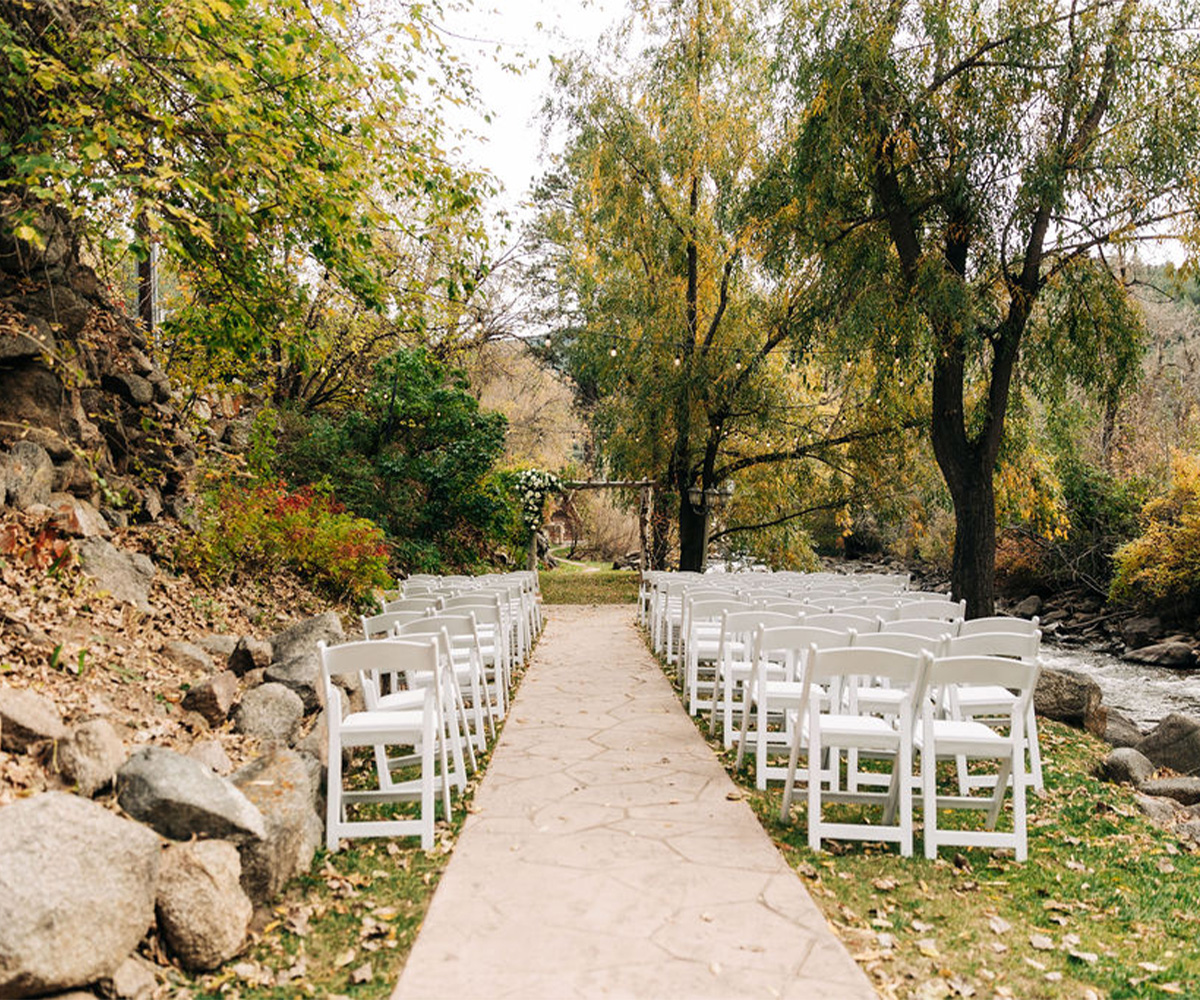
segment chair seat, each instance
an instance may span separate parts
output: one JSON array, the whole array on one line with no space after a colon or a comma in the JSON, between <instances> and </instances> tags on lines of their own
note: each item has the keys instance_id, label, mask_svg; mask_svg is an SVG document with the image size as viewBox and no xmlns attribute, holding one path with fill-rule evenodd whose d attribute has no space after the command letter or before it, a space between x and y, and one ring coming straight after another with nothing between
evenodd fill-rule
<instances>
[{"instance_id":1,"label":"chair seat","mask_svg":"<svg viewBox=\"0 0 1200 1000\"><path fill-rule=\"evenodd\" d=\"M379 710L353 713L342 720L340 729L342 745L373 745L397 741L398 736L419 736L424 728L425 716L424 711L412 710Z\"/></svg>"},{"instance_id":2,"label":"chair seat","mask_svg":"<svg viewBox=\"0 0 1200 1000\"><path fill-rule=\"evenodd\" d=\"M989 711L1001 712L1008 711L1018 698L1010 691L999 685L960 687L956 693L956 699L959 706L974 713Z\"/></svg>"},{"instance_id":3,"label":"chair seat","mask_svg":"<svg viewBox=\"0 0 1200 1000\"><path fill-rule=\"evenodd\" d=\"M1006 757L1011 755L1012 745L1010 738L999 734L989 726L976 721L947 719L933 721L934 734L940 756L949 756L957 754L985 753L991 756ZM924 745L924 726L919 724L914 734L914 744L920 747Z\"/></svg>"},{"instance_id":4,"label":"chair seat","mask_svg":"<svg viewBox=\"0 0 1200 1000\"><path fill-rule=\"evenodd\" d=\"M852 715L831 715L819 715L821 739L823 744L834 745L844 745L842 741L851 742L861 749L891 749L898 745L900 738L899 732L883 719L874 716Z\"/></svg>"}]
</instances>

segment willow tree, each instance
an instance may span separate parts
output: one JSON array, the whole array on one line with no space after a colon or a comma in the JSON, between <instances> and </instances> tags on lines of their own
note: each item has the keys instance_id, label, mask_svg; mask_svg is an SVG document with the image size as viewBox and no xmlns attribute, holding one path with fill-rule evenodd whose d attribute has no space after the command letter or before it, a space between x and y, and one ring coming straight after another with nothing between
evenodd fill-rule
<instances>
[{"instance_id":1,"label":"willow tree","mask_svg":"<svg viewBox=\"0 0 1200 1000\"><path fill-rule=\"evenodd\" d=\"M1126 292L1108 259L1114 250L1167 231L1197 242L1196 204L1200 203L1200 8L1188 0L1107 0L980 2L976 0L894 0L879 4L794 0L785 19L783 70L799 127L790 157L777 178L823 245L825 265L891 303L887 316L871 315L869 328L842 330L877 343L896 342L923 366L932 401L930 439L956 511L953 589L967 600L969 615L987 614L992 608L996 526L993 479L1023 350L1062 379L1094 375L1099 357L1126 356L1136 336L1136 311L1121 306ZM1063 350L1063 340L1089 336L1094 351ZM1069 293L1086 277L1089 295Z\"/></svg>"},{"instance_id":2,"label":"willow tree","mask_svg":"<svg viewBox=\"0 0 1200 1000\"><path fill-rule=\"evenodd\" d=\"M826 459L864 433L857 408L845 405L844 379L806 394L799 369L810 364L809 348L845 293L809 258L777 270L765 261L764 225L747 200L773 137L768 46L748 5L734 0L673 0L667 4L638 3L634 17L600 54L581 55L561 62L550 122L566 133L566 149L541 186L536 236L542 273L549 276L554 310L564 318L551 332L552 353L570 372L593 421L609 469L621 476L658 479L673 492L682 569L696 569L703 563L707 511L716 490L733 479L782 462ZM792 507L757 519L781 523L805 508L795 496ZM664 549L661 519L656 548Z\"/></svg>"}]
</instances>

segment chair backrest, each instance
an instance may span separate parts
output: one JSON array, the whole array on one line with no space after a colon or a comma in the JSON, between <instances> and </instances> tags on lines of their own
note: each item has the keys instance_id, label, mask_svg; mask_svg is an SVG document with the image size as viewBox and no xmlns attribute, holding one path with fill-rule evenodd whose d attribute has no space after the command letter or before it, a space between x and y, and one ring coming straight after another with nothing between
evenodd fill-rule
<instances>
[{"instance_id":1,"label":"chair backrest","mask_svg":"<svg viewBox=\"0 0 1200 1000\"><path fill-rule=\"evenodd\" d=\"M916 686L921 682L924 654L859 645L821 648L814 644L810 650L806 667L806 680L819 684L849 676L868 676L885 679L893 684Z\"/></svg>"},{"instance_id":2,"label":"chair backrest","mask_svg":"<svg viewBox=\"0 0 1200 1000\"><path fill-rule=\"evenodd\" d=\"M978 633L1015 632L1022 634L1030 634L1039 631L1040 619L1036 616L1030 619L1008 616L989 616L980 618L965 620L961 623L958 634L963 636Z\"/></svg>"},{"instance_id":3,"label":"chair backrest","mask_svg":"<svg viewBox=\"0 0 1200 1000\"><path fill-rule=\"evenodd\" d=\"M418 597L407 597L384 603L382 608L383 612L418 611L424 612L429 610L439 608L440 598L433 596L420 596Z\"/></svg>"},{"instance_id":4,"label":"chair backrest","mask_svg":"<svg viewBox=\"0 0 1200 1000\"><path fill-rule=\"evenodd\" d=\"M764 658L796 664L813 646L822 648L846 645L854 640L849 630L836 630L810 626L806 624L760 627L755 637L754 650L755 660Z\"/></svg>"},{"instance_id":5,"label":"chair backrest","mask_svg":"<svg viewBox=\"0 0 1200 1000\"><path fill-rule=\"evenodd\" d=\"M764 612L788 614L794 618L802 617L809 609L803 602L792 600L782 600L775 598L770 598L759 603L759 608Z\"/></svg>"},{"instance_id":6,"label":"chair backrest","mask_svg":"<svg viewBox=\"0 0 1200 1000\"><path fill-rule=\"evenodd\" d=\"M864 603L849 606L839 609L837 613L858 615L862 617L887 621L897 618L897 607L893 604L884 604Z\"/></svg>"},{"instance_id":7,"label":"chair backrest","mask_svg":"<svg viewBox=\"0 0 1200 1000\"><path fill-rule=\"evenodd\" d=\"M910 590L903 591L898 595L903 602L909 603L926 600L939 600L944 601L952 599L950 594L931 590L919 590L915 591Z\"/></svg>"},{"instance_id":8,"label":"chair backrest","mask_svg":"<svg viewBox=\"0 0 1200 1000\"><path fill-rule=\"evenodd\" d=\"M386 612L370 616L360 616L364 638L369 639L388 637L392 635L396 627L427 616L424 611L411 610L413 611L398 611Z\"/></svg>"},{"instance_id":9,"label":"chair backrest","mask_svg":"<svg viewBox=\"0 0 1200 1000\"><path fill-rule=\"evenodd\" d=\"M880 649L890 649L916 655L926 652L936 656L945 653L945 636L932 637L918 634L902 632L877 632L855 637L852 645Z\"/></svg>"},{"instance_id":10,"label":"chair backrest","mask_svg":"<svg viewBox=\"0 0 1200 1000\"><path fill-rule=\"evenodd\" d=\"M444 614L432 616L412 622L400 627L399 634L403 636L444 634L451 640L458 638L478 638L476 619L472 613L465 614Z\"/></svg>"},{"instance_id":11,"label":"chair backrest","mask_svg":"<svg viewBox=\"0 0 1200 1000\"><path fill-rule=\"evenodd\" d=\"M831 613L827 614L805 615L804 624L811 626L844 631L852 628L860 634L878 631L880 623L878 618L842 613Z\"/></svg>"},{"instance_id":12,"label":"chair backrest","mask_svg":"<svg viewBox=\"0 0 1200 1000\"><path fill-rule=\"evenodd\" d=\"M797 624L797 616L786 613L765 611L759 607L747 610L728 610L722 615L721 630L722 641L727 636L735 636L756 633L760 627L767 628Z\"/></svg>"},{"instance_id":13,"label":"chair backrest","mask_svg":"<svg viewBox=\"0 0 1200 1000\"><path fill-rule=\"evenodd\" d=\"M956 602L946 599L927 599L929 600L908 601L900 606L898 618L941 618L947 620L962 620L965 614L966 600Z\"/></svg>"},{"instance_id":14,"label":"chair backrest","mask_svg":"<svg viewBox=\"0 0 1200 1000\"><path fill-rule=\"evenodd\" d=\"M326 704L333 716L333 707L342 704L333 679L337 676L355 674L363 681L364 695L368 697L368 708L376 690L374 678L381 673L399 673L409 676L422 672L436 679L441 677L437 638L432 637L416 637L406 640L362 640L329 646L321 639L317 645L322 674Z\"/></svg>"},{"instance_id":15,"label":"chair backrest","mask_svg":"<svg viewBox=\"0 0 1200 1000\"><path fill-rule=\"evenodd\" d=\"M901 619L883 622L880 627L880 632L902 632L918 635L922 635L932 639L938 639L944 636L957 634L957 623L939 619L911 618L913 619Z\"/></svg>"},{"instance_id":16,"label":"chair backrest","mask_svg":"<svg viewBox=\"0 0 1200 1000\"><path fill-rule=\"evenodd\" d=\"M927 683L930 689L951 685L964 686L1001 686L1017 692L1013 713L1013 719L1023 718L1042 666L1040 659L1030 661L991 656L963 655L932 658L927 666Z\"/></svg>"},{"instance_id":17,"label":"chair backrest","mask_svg":"<svg viewBox=\"0 0 1200 1000\"><path fill-rule=\"evenodd\" d=\"M977 632L950 638L944 655L953 656L976 655L1006 657L1032 661L1037 658L1040 645L1040 632L1024 634L1017 632Z\"/></svg>"},{"instance_id":18,"label":"chair backrest","mask_svg":"<svg viewBox=\"0 0 1200 1000\"><path fill-rule=\"evenodd\" d=\"M443 599L443 610L447 611L463 609L488 608L500 609L502 603L499 595L486 591L476 591L471 593Z\"/></svg>"}]
</instances>

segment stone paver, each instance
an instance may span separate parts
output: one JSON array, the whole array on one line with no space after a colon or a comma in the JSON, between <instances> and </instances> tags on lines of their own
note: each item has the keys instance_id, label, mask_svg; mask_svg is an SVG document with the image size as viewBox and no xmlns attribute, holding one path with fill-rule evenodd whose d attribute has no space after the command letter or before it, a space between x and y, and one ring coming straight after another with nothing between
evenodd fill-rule
<instances>
[{"instance_id":1,"label":"stone paver","mask_svg":"<svg viewBox=\"0 0 1200 1000\"><path fill-rule=\"evenodd\" d=\"M698 734L636 632L631 607L548 608L547 626L469 817L392 1000L477 996L533 998L606 997L673 998L793 997L808 1000L874 1000L874 992L744 802L726 797L736 789Z\"/></svg>"}]
</instances>

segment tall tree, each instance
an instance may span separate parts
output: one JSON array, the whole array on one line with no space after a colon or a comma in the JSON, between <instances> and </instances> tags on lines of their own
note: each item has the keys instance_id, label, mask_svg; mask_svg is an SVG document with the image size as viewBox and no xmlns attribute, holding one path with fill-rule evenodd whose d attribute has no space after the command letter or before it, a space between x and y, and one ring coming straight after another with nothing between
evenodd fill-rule
<instances>
[{"instance_id":1,"label":"tall tree","mask_svg":"<svg viewBox=\"0 0 1200 1000\"><path fill-rule=\"evenodd\" d=\"M844 294L810 259L776 270L765 261L761 221L748 209L747 196L772 134L768 49L748 5L734 0L673 0L665 4L642 3L599 60L591 53L561 63L551 121L567 132L566 150L539 190L541 212L535 231L543 273L551 276L553 308L566 319L552 330L552 351L570 373L591 416L609 469L621 477L657 479L674 493L681 569L698 569L704 560L707 516L718 487L761 467L785 461L825 460L860 436L857 410L845 401L866 395L863 383L841 376L805 388L796 366L808 366L815 335ZM665 552L664 519L655 516L655 555ZM627 52L632 39L650 42L634 57Z\"/></svg>"},{"instance_id":2,"label":"tall tree","mask_svg":"<svg viewBox=\"0 0 1200 1000\"><path fill-rule=\"evenodd\" d=\"M932 392L931 440L956 511L953 586L974 617L992 611L996 521L993 478L1023 351L1056 368L1056 378L1088 377L1096 368L1061 339L1086 335L1101 349L1126 357L1137 341L1133 310L1106 305L1101 312L1122 321L1108 323L1089 310L1095 298L1124 300L1126 291L1107 259L1116 247L1168 232L1197 242L1197 168L1200 158L1200 8L1186 0L1021 0L996 4L965 0L892 0L884 5L794 0L785 19L783 68L799 127L785 173L789 196L822 248L824 262L886 305L842 329L857 342L893 343L922 369ZM1047 310L1047 288L1063 289ZM1071 294L1084 283L1090 294Z\"/></svg>"}]
</instances>

